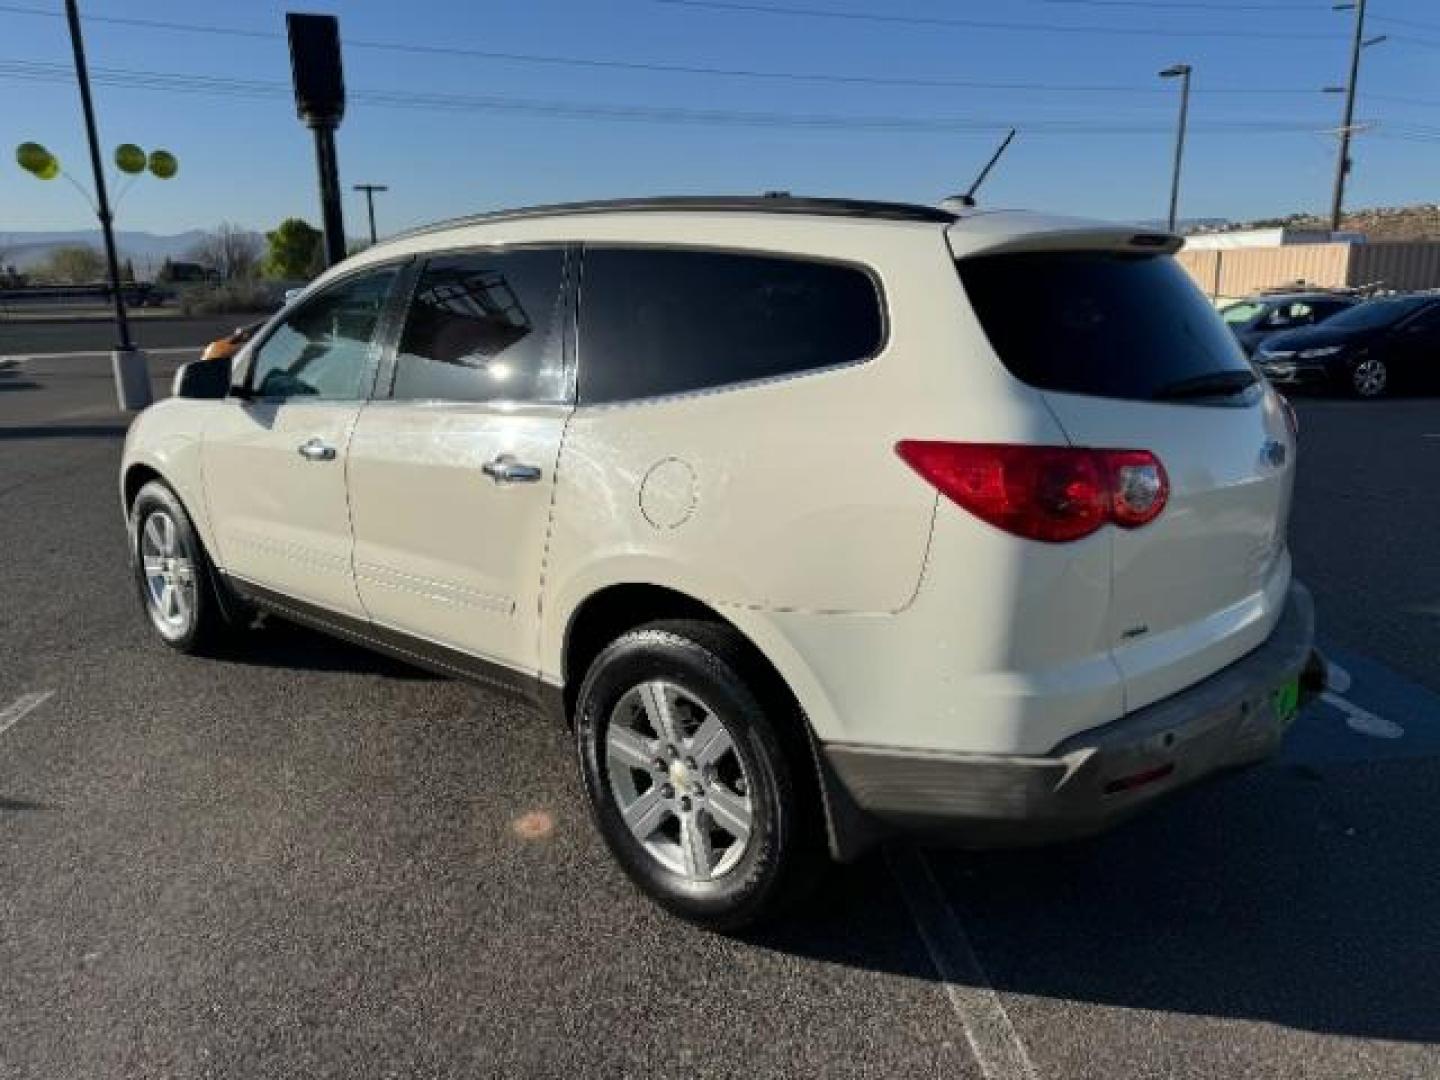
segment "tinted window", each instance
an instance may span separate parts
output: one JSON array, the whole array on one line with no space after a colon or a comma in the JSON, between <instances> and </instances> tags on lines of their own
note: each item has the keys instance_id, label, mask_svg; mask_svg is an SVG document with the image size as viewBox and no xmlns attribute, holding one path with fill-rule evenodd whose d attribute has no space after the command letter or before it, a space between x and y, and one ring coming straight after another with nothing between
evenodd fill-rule
<instances>
[{"instance_id":1,"label":"tinted window","mask_svg":"<svg viewBox=\"0 0 1440 1080\"><path fill-rule=\"evenodd\" d=\"M1430 303L1426 297L1403 297L1392 299L1379 299L1361 303L1337 314L1326 321L1326 328L1350 330L1361 330L1376 329L1390 326Z\"/></svg>"},{"instance_id":2,"label":"tinted window","mask_svg":"<svg viewBox=\"0 0 1440 1080\"><path fill-rule=\"evenodd\" d=\"M960 276L982 326L1003 363L1018 378L1040 389L1126 399L1170 398L1190 388L1238 389L1254 381L1253 371L1221 318L1171 257L1084 252L999 255L966 259L959 263Z\"/></svg>"},{"instance_id":3,"label":"tinted window","mask_svg":"<svg viewBox=\"0 0 1440 1080\"><path fill-rule=\"evenodd\" d=\"M581 291L580 401L600 403L678 393L803 372L867 359L880 349L884 333L878 293L871 276L858 268L786 258L699 251L587 249Z\"/></svg>"},{"instance_id":4,"label":"tinted window","mask_svg":"<svg viewBox=\"0 0 1440 1080\"><path fill-rule=\"evenodd\" d=\"M288 315L260 346L253 364L250 385L260 397L272 398L299 397L322 400L354 400L368 396L373 338L397 273L394 267L355 275L310 298Z\"/></svg>"},{"instance_id":5,"label":"tinted window","mask_svg":"<svg viewBox=\"0 0 1440 1080\"><path fill-rule=\"evenodd\" d=\"M557 401L567 398L559 313L565 252L559 248L455 255L430 260L425 267L412 300L398 352L393 394L396 399L471 401Z\"/></svg>"}]
</instances>

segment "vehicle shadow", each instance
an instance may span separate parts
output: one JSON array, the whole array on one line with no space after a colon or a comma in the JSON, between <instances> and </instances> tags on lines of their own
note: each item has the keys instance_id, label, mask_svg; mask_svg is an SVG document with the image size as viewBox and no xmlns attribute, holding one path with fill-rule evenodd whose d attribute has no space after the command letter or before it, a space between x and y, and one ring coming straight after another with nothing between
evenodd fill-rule
<instances>
[{"instance_id":1,"label":"vehicle shadow","mask_svg":"<svg viewBox=\"0 0 1440 1080\"><path fill-rule=\"evenodd\" d=\"M9 813L18 813L40 811L47 809L44 804L26 800L7 798L0 795L0 814Z\"/></svg>"},{"instance_id":2,"label":"vehicle shadow","mask_svg":"<svg viewBox=\"0 0 1440 1080\"><path fill-rule=\"evenodd\" d=\"M1360 1038L1440 1043L1440 901L1434 852L1440 848L1440 817L1430 812L1440 781L1432 762L1414 760L1340 768L1268 767L1192 792L1103 838L1045 849L981 855L932 850L924 854L996 991L1105 1006L1247 1020ZM872 858L838 872L819 928L797 919L754 938L755 944L788 953L934 980L935 970L910 952L886 952L837 937L828 925L874 921L873 880L888 871L884 861Z\"/></svg>"},{"instance_id":3,"label":"vehicle shadow","mask_svg":"<svg viewBox=\"0 0 1440 1080\"><path fill-rule=\"evenodd\" d=\"M0 426L0 440L26 440L58 438L124 437L129 426L123 423L112 424L48 425Z\"/></svg>"},{"instance_id":4,"label":"vehicle shadow","mask_svg":"<svg viewBox=\"0 0 1440 1080\"><path fill-rule=\"evenodd\" d=\"M379 675L386 678L416 681L442 681L444 677L363 647L280 618L267 615L245 633L243 643L227 649L217 659L239 665L322 672L349 672Z\"/></svg>"}]
</instances>

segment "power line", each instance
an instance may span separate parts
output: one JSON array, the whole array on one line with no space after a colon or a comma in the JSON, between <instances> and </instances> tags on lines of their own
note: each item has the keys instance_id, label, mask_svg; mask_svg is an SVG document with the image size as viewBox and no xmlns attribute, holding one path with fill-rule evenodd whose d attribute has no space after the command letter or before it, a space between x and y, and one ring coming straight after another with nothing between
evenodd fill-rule
<instances>
[{"instance_id":1,"label":"power line","mask_svg":"<svg viewBox=\"0 0 1440 1080\"><path fill-rule=\"evenodd\" d=\"M878 11L846 11L805 6L750 3L743 0L650 0L661 5L718 12L780 16L925 27L938 27L1015 32L1033 32L1145 37L1253 39L1257 36L1253 30L1169 30L1157 28L1108 25L1076 25L1009 22L940 16L904 15ZM1332 41L1332 35L1321 33L1286 33L1286 41L1309 40Z\"/></svg>"},{"instance_id":2,"label":"power line","mask_svg":"<svg viewBox=\"0 0 1440 1080\"><path fill-rule=\"evenodd\" d=\"M591 102L357 89L349 95L355 102L379 107L460 112L506 112L554 118L666 124L774 128L887 133L948 133L1004 130L1014 125L1014 119L965 116L933 117L790 113L636 105L606 105ZM236 98L288 99L292 88L285 82L199 76L140 69L96 67L91 78L98 83L135 89L193 93ZM1040 117L1021 121L1027 131L1057 134L1144 135L1168 132L1169 124L1157 121L1107 122ZM1200 122L1196 129L1257 134L1307 133L1317 131L1318 124L1289 120L1247 119ZM0 79L64 83L73 77L65 65L0 58Z\"/></svg>"},{"instance_id":3,"label":"power line","mask_svg":"<svg viewBox=\"0 0 1440 1080\"><path fill-rule=\"evenodd\" d=\"M1032 0L1032 2L1058 6L1076 6L1085 7L1143 9L1152 13L1161 14L1174 10L1227 13L1225 12L1299 12L1314 13L1316 9L1313 4L1295 3L1288 4L1266 3L1216 3L1203 0L1168 0L1162 5L1158 5L1152 0Z\"/></svg>"},{"instance_id":4,"label":"power line","mask_svg":"<svg viewBox=\"0 0 1440 1080\"><path fill-rule=\"evenodd\" d=\"M827 72L800 72L622 60L610 58L487 50L455 46L346 39L345 47L421 55L444 55L495 62L641 72L848 85L944 89L994 90L1018 92L1160 94L1165 90L1151 85L1091 83L1074 84L1020 81L991 81L934 77L900 77ZM90 15L87 21L137 28L277 40L283 37L279 32L131 17ZM1215 87L1198 91L1205 94L1310 95L1314 89ZM13 4L0 4L0 11L55 18L56 12Z\"/></svg>"}]
</instances>

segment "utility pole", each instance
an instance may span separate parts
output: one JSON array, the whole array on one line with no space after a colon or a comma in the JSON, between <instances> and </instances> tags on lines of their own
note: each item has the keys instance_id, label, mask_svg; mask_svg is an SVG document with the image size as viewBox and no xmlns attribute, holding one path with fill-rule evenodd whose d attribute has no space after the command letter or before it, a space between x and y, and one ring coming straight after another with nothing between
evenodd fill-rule
<instances>
[{"instance_id":1,"label":"utility pole","mask_svg":"<svg viewBox=\"0 0 1440 1080\"><path fill-rule=\"evenodd\" d=\"M1192 65L1181 63L1172 66L1159 72L1159 76L1166 79L1181 78L1181 97L1174 157L1168 217L1168 232L1176 233L1178 218L1179 194L1184 148L1187 130L1192 70Z\"/></svg>"},{"instance_id":2,"label":"utility pole","mask_svg":"<svg viewBox=\"0 0 1440 1080\"><path fill-rule=\"evenodd\" d=\"M112 359L119 403L122 409L139 410L150 404L153 399L145 357L133 345L121 284L119 264L112 226L113 216L109 203L98 139L82 33L76 0L64 0L85 124L96 192L96 212L100 222L106 255L118 340Z\"/></svg>"},{"instance_id":3,"label":"utility pole","mask_svg":"<svg viewBox=\"0 0 1440 1080\"><path fill-rule=\"evenodd\" d=\"M375 193L388 191L388 187L384 185L370 184L355 184L353 189L363 192L366 197L369 223L370 239L372 244L377 243L377 236L375 220L373 197Z\"/></svg>"},{"instance_id":4,"label":"utility pole","mask_svg":"<svg viewBox=\"0 0 1440 1080\"><path fill-rule=\"evenodd\" d=\"M1351 168L1350 148L1354 125L1354 109L1362 49L1385 40L1385 34L1366 41L1364 33L1367 0L1354 0L1354 2L1334 3L1333 10L1354 10L1355 18L1348 81L1343 89L1345 100L1342 122L1339 133L1340 139L1330 218L1331 232L1339 231L1341 227L1346 181ZM1326 88L1337 91L1341 88Z\"/></svg>"}]
</instances>

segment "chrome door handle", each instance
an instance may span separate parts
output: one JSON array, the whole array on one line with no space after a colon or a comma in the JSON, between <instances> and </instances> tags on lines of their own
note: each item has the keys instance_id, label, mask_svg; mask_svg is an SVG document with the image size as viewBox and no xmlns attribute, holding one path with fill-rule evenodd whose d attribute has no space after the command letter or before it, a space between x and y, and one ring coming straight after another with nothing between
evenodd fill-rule
<instances>
[{"instance_id":1,"label":"chrome door handle","mask_svg":"<svg viewBox=\"0 0 1440 1080\"><path fill-rule=\"evenodd\" d=\"M297 447L299 455L308 461L329 461L335 459L336 451L334 447L327 444L318 438L313 438Z\"/></svg>"},{"instance_id":2,"label":"chrome door handle","mask_svg":"<svg viewBox=\"0 0 1440 1080\"><path fill-rule=\"evenodd\" d=\"M542 478L543 472L540 467L519 462L510 454L502 454L482 466L482 471L497 483L536 482Z\"/></svg>"}]
</instances>

